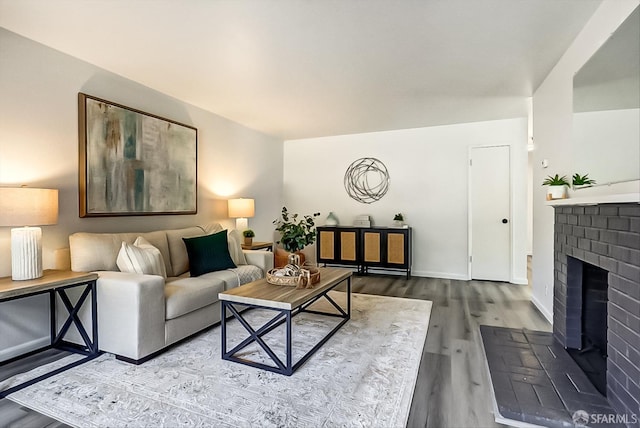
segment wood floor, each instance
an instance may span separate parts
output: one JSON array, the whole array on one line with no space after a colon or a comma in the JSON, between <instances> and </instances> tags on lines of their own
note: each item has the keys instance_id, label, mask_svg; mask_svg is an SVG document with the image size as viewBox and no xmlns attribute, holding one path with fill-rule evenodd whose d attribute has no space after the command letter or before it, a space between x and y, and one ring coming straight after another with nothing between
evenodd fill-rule
<instances>
[{"instance_id":1,"label":"wood floor","mask_svg":"<svg viewBox=\"0 0 640 428\"><path fill-rule=\"evenodd\" d=\"M551 326L530 302L530 287L526 286L484 281L462 281L415 277L408 280L400 276L381 276L371 275L366 277L354 277L352 292L429 300L433 302L430 324L407 426L411 428L432 427L497 427L492 412L490 389L478 329L481 324L550 331ZM26 408L21 407L4 398L0 403L0 427L58 428L66 426ZM0 379L7 374L5 368L0 368Z\"/></svg>"}]
</instances>

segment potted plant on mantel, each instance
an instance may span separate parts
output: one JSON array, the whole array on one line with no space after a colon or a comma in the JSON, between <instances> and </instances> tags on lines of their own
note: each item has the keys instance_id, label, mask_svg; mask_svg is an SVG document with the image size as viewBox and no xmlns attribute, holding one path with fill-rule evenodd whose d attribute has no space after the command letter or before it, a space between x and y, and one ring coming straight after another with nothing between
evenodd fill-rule
<instances>
[{"instance_id":1,"label":"potted plant on mantel","mask_svg":"<svg viewBox=\"0 0 640 428\"><path fill-rule=\"evenodd\" d=\"M248 229L243 231L244 243L246 245L252 245L252 240L255 235L254 231L250 229Z\"/></svg>"},{"instance_id":2,"label":"potted plant on mantel","mask_svg":"<svg viewBox=\"0 0 640 428\"><path fill-rule=\"evenodd\" d=\"M578 189L587 187L591 187L593 185L597 183L594 179L590 179L586 173L583 177L579 174L577 173L572 176L572 185L573 189Z\"/></svg>"},{"instance_id":3,"label":"potted plant on mantel","mask_svg":"<svg viewBox=\"0 0 640 428\"><path fill-rule=\"evenodd\" d=\"M289 213L286 207L282 207L281 218L272 221L276 226L276 230L281 233L281 238L277 243L282 245L285 250L291 253L297 253L301 256L301 250L305 247L314 243L316 238L315 222L314 218L319 216L320 212L302 216L298 214L293 214ZM303 256L299 257L303 261Z\"/></svg>"},{"instance_id":4,"label":"potted plant on mantel","mask_svg":"<svg viewBox=\"0 0 640 428\"><path fill-rule=\"evenodd\" d=\"M567 197L567 188L570 184L567 179L566 175L561 177L557 174L554 176L549 176L543 181L542 186L549 186L549 189L547 193L547 200L564 199Z\"/></svg>"}]
</instances>

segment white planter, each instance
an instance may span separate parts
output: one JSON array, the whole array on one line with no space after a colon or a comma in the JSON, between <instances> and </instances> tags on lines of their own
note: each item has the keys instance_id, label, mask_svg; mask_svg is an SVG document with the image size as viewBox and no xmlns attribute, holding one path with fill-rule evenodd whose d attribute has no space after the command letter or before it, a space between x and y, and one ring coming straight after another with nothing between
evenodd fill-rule
<instances>
[{"instance_id":1,"label":"white planter","mask_svg":"<svg viewBox=\"0 0 640 428\"><path fill-rule=\"evenodd\" d=\"M567 186L565 185L559 185L561 186L553 185L549 185L548 188L547 196L547 200L566 199L567 197Z\"/></svg>"},{"instance_id":2,"label":"white planter","mask_svg":"<svg viewBox=\"0 0 640 428\"><path fill-rule=\"evenodd\" d=\"M587 185L574 185L572 186L573 190L578 190L593 187L593 185L589 184Z\"/></svg>"}]
</instances>

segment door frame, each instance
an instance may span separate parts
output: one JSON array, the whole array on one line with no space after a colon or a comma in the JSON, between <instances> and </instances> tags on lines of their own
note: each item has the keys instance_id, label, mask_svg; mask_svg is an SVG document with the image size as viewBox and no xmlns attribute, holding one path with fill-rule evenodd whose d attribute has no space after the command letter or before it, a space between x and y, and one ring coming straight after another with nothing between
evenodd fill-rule
<instances>
[{"instance_id":1,"label":"door frame","mask_svg":"<svg viewBox=\"0 0 640 428\"><path fill-rule=\"evenodd\" d=\"M514 248L513 219L514 215L513 196L513 170L512 166L513 162L512 158L513 152L511 145L504 143L497 143L495 144L480 144L468 146L468 157L467 161L468 181L468 241L467 268L467 280L472 280L472 252L473 246L472 234L473 230L472 223L473 216L472 197L473 187L471 169L472 154L474 149L496 147L507 147L509 151L509 244L510 248L509 253L509 282L513 283L513 266Z\"/></svg>"}]
</instances>

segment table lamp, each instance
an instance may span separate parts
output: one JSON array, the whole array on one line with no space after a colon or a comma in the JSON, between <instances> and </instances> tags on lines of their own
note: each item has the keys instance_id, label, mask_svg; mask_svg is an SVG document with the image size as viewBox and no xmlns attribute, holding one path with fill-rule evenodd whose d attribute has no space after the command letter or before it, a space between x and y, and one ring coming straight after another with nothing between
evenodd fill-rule
<instances>
[{"instance_id":1,"label":"table lamp","mask_svg":"<svg viewBox=\"0 0 640 428\"><path fill-rule=\"evenodd\" d=\"M248 227L248 222L247 218L253 217L255 213L255 204L254 199L246 198L239 198L237 199L232 199L228 200L228 216L231 218L236 218L236 229L240 231L246 230Z\"/></svg>"},{"instance_id":2,"label":"table lamp","mask_svg":"<svg viewBox=\"0 0 640 428\"><path fill-rule=\"evenodd\" d=\"M42 232L40 227L30 227L56 224L58 220L58 189L21 188L0 188L0 226L24 226L11 229L12 280L24 280L35 279L43 276L42 259Z\"/></svg>"}]
</instances>

